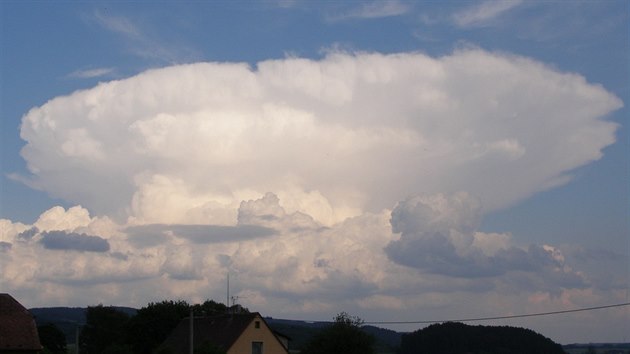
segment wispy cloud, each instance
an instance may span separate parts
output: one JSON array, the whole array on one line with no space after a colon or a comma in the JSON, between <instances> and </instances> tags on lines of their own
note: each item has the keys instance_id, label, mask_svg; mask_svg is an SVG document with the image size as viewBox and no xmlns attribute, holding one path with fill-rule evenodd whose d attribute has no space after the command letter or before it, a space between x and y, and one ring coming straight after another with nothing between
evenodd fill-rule
<instances>
[{"instance_id":1,"label":"wispy cloud","mask_svg":"<svg viewBox=\"0 0 630 354\"><path fill-rule=\"evenodd\" d=\"M284 8L286 9L294 7L298 4L297 0L267 0L267 2L272 4L280 8Z\"/></svg>"},{"instance_id":2,"label":"wispy cloud","mask_svg":"<svg viewBox=\"0 0 630 354\"><path fill-rule=\"evenodd\" d=\"M126 17L107 14L97 11L95 11L91 19L105 29L115 33L123 37L131 53L135 55L146 59L157 60L172 64L187 62L198 56L195 50L185 47L178 43L174 44L166 43L154 36L148 35L146 30L139 26L130 19Z\"/></svg>"},{"instance_id":3,"label":"wispy cloud","mask_svg":"<svg viewBox=\"0 0 630 354\"><path fill-rule=\"evenodd\" d=\"M521 0L488 0L455 13L452 17L453 22L460 27L468 27L481 26L485 25L490 21L496 18L507 11L519 6L522 2Z\"/></svg>"},{"instance_id":4,"label":"wispy cloud","mask_svg":"<svg viewBox=\"0 0 630 354\"><path fill-rule=\"evenodd\" d=\"M87 79L105 76L114 72L115 68L96 68L94 69L77 70L67 75L70 78L83 79Z\"/></svg>"},{"instance_id":5,"label":"wispy cloud","mask_svg":"<svg viewBox=\"0 0 630 354\"><path fill-rule=\"evenodd\" d=\"M94 17L99 24L109 30L115 32L119 33L126 36L139 38L143 36L142 35L138 28L128 19L124 17L118 16L112 16L106 15L98 11L94 12Z\"/></svg>"},{"instance_id":6,"label":"wispy cloud","mask_svg":"<svg viewBox=\"0 0 630 354\"><path fill-rule=\"evenodd\" d=\"M328 16L326 20L333 22L348 19L371 19L396 16L403 15L409 11L409 6L397 0L388 0L384 1L374 1L352 9L348 11Z\"/></svg>"}]
</instances>

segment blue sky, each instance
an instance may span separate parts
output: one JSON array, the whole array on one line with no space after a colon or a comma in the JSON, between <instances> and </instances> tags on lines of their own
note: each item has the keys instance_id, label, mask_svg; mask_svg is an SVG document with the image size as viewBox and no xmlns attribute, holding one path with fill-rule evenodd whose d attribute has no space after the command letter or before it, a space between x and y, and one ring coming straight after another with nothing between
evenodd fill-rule
<instances>
[{"instance_id":1,"label":"blue sky","mask_svg":"<svg viewBox=\"0 0 630 354\"><path fill-rule=\"evenodd\" d=\"M2 290L12 293L28 306L87 305L99 302L135 306L166 298L221 299L226 272L234 272L234 283L246 306L276 317L327 319L342 309L372 321L473 317L549 311L627 302L630 267L627 104L629 97L629 5L626 1L541 2L271 1L195 2L68 2L2 1L0 198ZM506 323L534 328L561 342L622 341L630 326L628 311L607 312Z\"/></svg>"}]
</instances>

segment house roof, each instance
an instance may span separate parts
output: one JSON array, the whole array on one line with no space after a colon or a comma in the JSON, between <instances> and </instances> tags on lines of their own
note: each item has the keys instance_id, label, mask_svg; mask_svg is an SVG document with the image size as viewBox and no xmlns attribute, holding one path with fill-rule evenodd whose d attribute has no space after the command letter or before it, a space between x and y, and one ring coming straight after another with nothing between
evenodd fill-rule
<instances>
[{"instance_id":1,"label":"house roof","mask_svg":"<svg viewBox=\"0 0 630 354\"><path fill-rule=\"evenodd\" d=\"M36 325L33 316L16 300L11 295L4 293L0 293L0 351L9 350L19 351L22 350L42 350Z\"/></svg>"},{"instance_id":2,"label":"house roof","mask_svg":"<svg viewBox=\"0 0 630 354\"><path fill-rule=\"evenodd\" d=\"M195 317L193 324L193 339L195 346L207 341L216 345L227 351L232 346L247 327L255 318L261 318L260 313L245 313L243 314L230 314L208 317ZM190 318L184 318L161 346L170 349L177 353L187 353L189 349L189 332Z\"/></svg>"}]
</instances>

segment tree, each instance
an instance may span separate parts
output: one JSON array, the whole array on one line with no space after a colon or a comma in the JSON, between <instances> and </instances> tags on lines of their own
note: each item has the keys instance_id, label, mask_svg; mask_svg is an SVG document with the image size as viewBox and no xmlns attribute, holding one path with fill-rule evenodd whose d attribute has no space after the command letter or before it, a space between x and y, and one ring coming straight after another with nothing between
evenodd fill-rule
<instances>
[{"instance_id":1,"label":"tree","mask_svg":"<svg viewBox=\"0 0 630 354\"><path fill-rule=\"evenodd\" d=\"M184 318L189 316L191 305L182 300L175 301L171 300L165 300L157 303L150 303L145 307L138 310L136 315L129 321L127 341L133 349L133 353L146 354L150 354L165 340L171 332ZM227 309L225 305L211 300L207 300L202 304L198 304L192 305L194 316L209 316L226 313Z\"/></svg>"},{"instance_id":2,"label":"tree","mask_svg":"<svg viewBox=\"0 0 630 354\"><path fill-rule=\"evenodd\" d=\"M225 304L216 302L216 301L208 299L202 304L196 304L193 306L194 316L209 316L227 313L227 308ZM246 309L244 309L245 312L250 312Z\"/></svg>"},{"instance_id":3,"label":"tree","mask_svg":"<svg viewBox=\"0 0 630 354\"><path fill-rule=\"evenodd\" d=\"M92 307L88 307L86 313L86 325L82 328L79 341L82 353L93 354L99 354L107 351L120 353L126 345L125 336L129 319L129 316L113 307L105 307L102 305Z\"/></svg>"},{"instance_id":4,"label":"tree","mask_svg":"<svg viewBox=\"0 0 630 354\"><path fill-rule=\"evenodd\" d=\"M67 349L67 345L65 336L63 332L56 326L50 323L37 327L40 341L46 353L57 354L65 354Z\"/></svg>"},{"instance_id":5,"label":"tree","mask_svg":"<svg viewBox=\"0 0 630 354\"><path fill-rule=\"evenodd\" d=\"M305 346L301 352L303 354L374 354L374 347L375 338L360 329L364 322L358 317L349 315L345 312L340 312L334 319L333 324L325 328L313 337Z\"/></svg>"},{"instance_id":6,"label":"tree","mask_svg":"<svg viewBox=\"0 0 630 354\"><path fill-rule=\"evenodd\" d=\"M179 301L165 300L157 303L150 303L145 307L138 310L136 314L129 322L127 340L133 349L133 353L145 354L149 354L163 342L171 332L180 322L184 317L189 316L190 306L186 301Z\"/></svg>"}]
</instances>

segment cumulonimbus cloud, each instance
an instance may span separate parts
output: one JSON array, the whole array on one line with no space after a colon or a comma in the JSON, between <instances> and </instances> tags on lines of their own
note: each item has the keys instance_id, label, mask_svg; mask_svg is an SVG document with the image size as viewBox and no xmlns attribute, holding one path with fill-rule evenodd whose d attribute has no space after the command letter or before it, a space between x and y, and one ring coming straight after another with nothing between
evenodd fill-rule
<instances>
[{"instance_id":1,"label":"cumulonimbus cloud","mask_svg":"<svg viewBox=\"0 0 630 354\"><path fill-rule=\"evenodd\" d=\"M99 214L126 215L136 224L157 223L236 224L239 203L273 191L288 212L302 211L327 226L364 211L380 211L411 195L465 191L479 197L486 210L501 208L540 191L565 183L571 170L601 157L603 148L615 142L616 124L605 120L606 115L622 106L621 100L598 85L587 83L582 76L558 71L526 58L469 48L437 59L420 53L383 54L334 52L319 60L289 58L259 62L253 67L243 63L201 63L151 70L126 79L102 83L93 88L58 97L30 110L23 118L20 135L27 142L22 151L31 175L16 177L56 197L80 204Z\"/></svg>"},{"instance_id":2,"label":"cumulonimbus cloud","mask_svg":"<svg viewBox=\"0 0 630 354\"><path fill-rule=\"evenodd\" d=\"M23 115L21 134L26 143L22 152L31 174L13 177L78 206L50 208L32 226L0 219L0 279L4 287L23 293L30 304L83 306L100 302L136 306L167 298L194 301L224 298L227 273L234 293L243 296L243 304L281 317L312 318L342 310L361 310L367 318L444 318L444 308L457 307L448 314L468 313L472 302L484 313L539 312L623 300L623 274L615 273L609 282L596 279L622 262L617 260L605 269L584 269L579 258L597 256L590 251L569 253L564 246L526 245L508 233L488 233L478 229L483 215L570 180L572 170L601 158L603 149L615 142L616 125L605 118L623 103L601 86L528 58L467 48L439 58L417 53L380 54L331 52L321 59L286 58L255 63L200 63L160 68L55 98ZM480 17L482 22L502 12L493 10Z\"/></svg>"}]
</instances>

